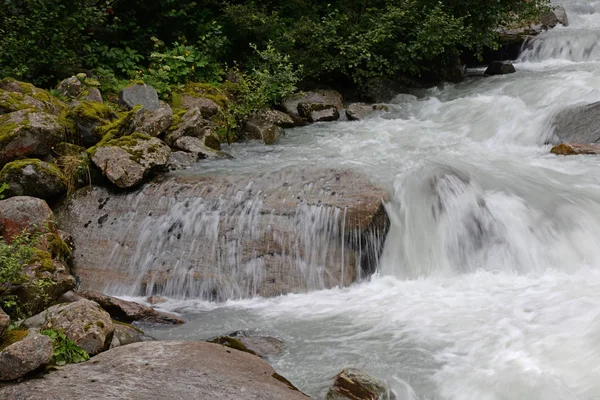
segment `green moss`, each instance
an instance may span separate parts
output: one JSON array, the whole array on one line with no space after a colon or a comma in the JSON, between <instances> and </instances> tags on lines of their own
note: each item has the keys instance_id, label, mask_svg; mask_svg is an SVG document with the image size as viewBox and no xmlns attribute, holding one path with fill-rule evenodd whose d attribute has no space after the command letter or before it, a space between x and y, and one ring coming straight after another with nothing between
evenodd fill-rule
<instances>
[{"instance_id":1,"label":"green moss","mask_svg":"<svg viewBox=\"0 0 600 400\"><path fill-rule=\"evenodd\" d=\"M184 87L183 93L197 97L200 97L212 100L216 103L221 107L225 107L229 101L227 97L225 92L221 89L217 87L207 83L189 83ZM173 107L181 107L181 95L176 93L173 97Z\"/></svg>"},{"instance_id":2,"label":"green moss","mask_svg":"<svg viewBox=\"0 0 600 400\"><path fill-rule=\"evenodd\" d=\"M30 264L37 263L41 264L41 271L50 272L55 272L56 268L53 261L52 254L48 251L43 250L39 249L35 249L35 255L30 259Z\"/></svg>"},{"instance_id":3,"label":"green moss","mask_svg":"<svg viewBox=\"0 0 600 400\"><path fill-rule=\"evenodd\" d=\"M211 343L221 344L221 345L254 355L258 355L255 352L249 349L238 339L227 336L220 336L209 341Z\"/></svg>"},{"instance_id":4,"label":"green moss","mask_svg":"<svg viewBox=\"0 0 600 400\"><path fill-rule=\"evenodd\" d=\"M48 245L49 251L51 255L52 259L58 259L66 261L71 257L72 253L71 249L66 242L62 240L58 234L54 233L49 233L46 238Z\"/></svg>"},{"instance_id":5,"label":"green moss","mask_svg":"<svg viewBox=\"0 0 600 400\"><path fill-rule=\"evenodd\" d=\"M19 341L20 341L26 337L28 333L28 329L13 329L4 334L0 339L0 351L4 350L7 347Z\"/></svg>"},{"instance_id":6,"label":"green moss","mask_svg":"<svg viewBox=\"0 0 600 400\"><path fill-rule=\"evenodd\" d=\"M138 105L128 112L120 114L118 119L106 125L96 128L95 133L102 138L98 145L101 145L109 141L132 133L133 121L138 112L142 109L142 105Z\"/></svg>"},{"instance_id":7,"label":"green moss","mask_svg":"<svg viewBox=\"0 0 600 400\"><path fill-rule=\"evenodd\" d=\"M19 93L11 92L0 90L0 110L4 110L4 112L12 112L21 110L26 109L35 109L32 105L28 104L24 101L25 97L23 94Z\"/></svg>"},{"instance_id":8,"label":"green moss","mask_svg":"<svg viewBox=\"0 0 600 400\"><path fill-rule=\"evenodd\" d=\"M60 113L66 110L67 108L66 104L61 101L57 98L53 96L47 91L36 87L29 83L18 81L12 78L6 78L0 81L0 87L4 87L10 84L18 84L22 94L29 96L45 104L44 111L49 112L56 113L56 112Z\"/></svg>"},{"instance_id":9,"label":"green moss","mask_svg":"<svg viewBox=\"0 0 600 400\"><path fill-rule=\"evenodd\" d=\"M92 322L88 323L84 326L84 330L85 332L89 331L89 329L94 325L91 323Z\"/></svg>"},{"instance_id":10,"label":"green moss","mask_svg":"<svg viewBox=\"0 0 600 400\"><path fill-rule=\"evenodd\" d=\"M99 147L110 146L119 147L126 151L131 155L131 159L136 162L139 162L144 153L143 151L139 150L132 149L138 144L140 140L145 141L152 139L152 137L138 132L135 132L129 135L106 141L104 140L88 150L88 153L92 158L95 153ZM146 151L150 153L157 150L157 146L151 147Z\"/></svg>"},{"instance_id":11,"label":"green moss","mask_svg":"<svg viewBox=\"0 0 600 400\"><path fill-rule=\"evenodd\" d=\"M67 118L74 119L84 119L92 121L98 121L102 122L110 119L113 114L113 112L110 107L109 107L103 103L87 101L83 101L67 113Z\"/></svg>"},{"instance_id":12,"label":"green moss","mask_svg":"<svg viewBox=\"0 0 600 400\"><path fill-rule=\"evenodd\" d=\"M186 113L189 110L183 109L174 108L173 111L173 121L171 125L168 130L173 131L177 129L181 123L182 122L182 118Z\"/></svg>"},{"instance_id":13,"label":"green moss","mask_svg":"<svg viewBox=\"0 0 600 400\"><path fill-rule=\"evenodd\" d=\"M96 324L98 327L103 328L105 327L104 323L101 321L97 321Z\"/></svg>"},{"instance_id":14,"label":"green moss","mask_svg":"<svg viewBox=\"0 0 600 400\"><path fill-rule=\"evenodd\" d=\"M115 320L113 320L113 323L116 324L128 327L143 335L145 335L145 332L142 330L133 325L123 322Z\"/></svg>"}]
</instances>

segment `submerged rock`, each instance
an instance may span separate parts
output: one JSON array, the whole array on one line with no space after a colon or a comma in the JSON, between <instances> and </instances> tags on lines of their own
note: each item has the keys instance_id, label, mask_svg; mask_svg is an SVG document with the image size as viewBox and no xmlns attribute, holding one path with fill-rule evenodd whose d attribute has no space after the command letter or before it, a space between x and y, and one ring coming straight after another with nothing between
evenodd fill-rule
<instances>
[{"instance_id":1,"label":"submerged rock","mask_svg":"<svg viewBox=\"0 0 600 400\"><path fill-rule=\"evenodd\" d=\"M30 330L25 338L9 346L0 352L0 380L6 381L18 379L44 365L48 364L52 360L53 354L53 348L51 339L47 336L38 333ZM1 396L3 398L11 398Z\"/></svg>"},{"instance_id":2,"label":"submerged rock","mask_svg":"<svg viewBox=\"0 0 600 400\"><path fill-rule=\"evenodd\" d=\"M590 104L570 107L562 111L556 115L552 123L554 128L553 135L550 142L556 144L564 143L575 144L592 144L600 142L600 102Z\"/></svg>"},{"instance_id":3,"label":"submerged rock","mask_svg":"<svg viewBox=\"0 0 600 400\"><path fill-rule=\"evenodd\" d=\"M327 400L394 400L395 396L390 391L384 383L360 370L351 368L348 368L339 373L336 377L333 385L326 397Z\"/></svg>"},{"instance_id":4,"label":"submerged rock","mask_svg":"<svg viewBox=\"0 0 600 400\"><path fill-rule=\"evenodd\" d=\"M33 112L30 110L23 110L4 115L0 115L0 166L4 166L8 162L25 157L40 156L45 156L51 154L51 150L53 146L64 140L67 129L59 119L53 115L40 112Z\"/></svg>"},{"instance_id":5,"label":"submerged rock","mask_svg":"<svg viewBox=\"0 0 600 400\"><path fill-rule=\"evenodd\" d=\"M362 174L347 170L290 167L278 172L235 174L186 174L160 183L147 185L136 193L116 195L99 188L74 195L58 211L63 228L71 233L75 239L74 270L81 278L83 288L101 291L108 286L120 288L127 294L199 297L215 300L258 295L268 296L348 285L374 271L389 225L389 221L382 202L388 197L386 191L374 185ZM139 265L141 269L132 269L130 265Z\"/></svg>"},{"instance_id":6,"label":"submerged rock","mask_svg":"<svg viewBox=\"0 0 600 400\"><path fill-rule=\"evenodd\" d=\"M551 153L558 155L595 155L600 154L600 145L586 145L580 144L562 143L555 146L551 149Z\"/></svg>"},{"instance_id":7,"label":"submerged rock","mask_svg":"<svg viewBox=\"0 0 600 400\"><path fill-rule=\"evenodd\" d=\"M79 295L89 300L94 301L99 304L102 308L110 314L112 318L122 322L129 322L140 321L152 323L181 324L185 321L173 315L157 311L150 307L137 303L123 300L96 292L83 290L78 292Z\"/></svg>"},{"instance_id":8,"label":"submerged rock","mask_svg":"<svg viewBox=\"0 0 600 400\"><path fill-rule=\"evenodd\" d=\"M62 330L67 337L72 340L91 355L97 354L109 348L115 328L109 314L106 312L95 302L84 299L76 302L56 305L43 312L45 321L41 329L47 329Z\"/></svg>"},{"instance_id":9,"label":"submerged rock","mask_svg":"<svg viewBox=\"0 0 600 400\"><path fill-rule=\"evenodd\" d=\"M86 362L75 365L68 365L47 375L43 379L27 381L17 384L0 387L0 397L14 400L37 399L44 400L49 399L76 400L90 398L90 393L100 393L102 398L175 400L182 399L209 399L232 400L244 399L267 400L308 400L307 396L297 390L260 358L215 344L195 341L152 341L117 347L101 354Z\"/></svg>"},{"instance_id":10,"label":"submerged rock","mask_svg":"<svg viewBox=\"0 0 600 400\"><path fill-rule=\"evenodd\" d=\"M143 109L152 111L160 108L160 101L156 90L151 86L144 84L135 84L122 90L119 94L119 104L128 109L133 109L136 105L141 105Z\"/></svg>"},{"instance_id":11,"label":"submerged rock","mask_svg":"<svg viewBox=\"0 0 600 400\"><path fill-rule=\"evenodd\" d=\"M501 75L515 73L516 70L512 63L508 62L498 61L493 61L488 67L484 73L486 75Z\"/></svg>"},{"instance_id":12,"label":"submerged rock","mask_svg":"<svg viewBox=\"0 0 600 400\"><path fill-rule=\"evenodd\" d=\"M9 186L4 193L7 197L20 196L30 196L40 198L46 200L56 199L67 192L67 179L57 166L35 159L25 159L11 162L5 165L0 172L0 181L8 184Z\"/></svg>"}]
</instances>

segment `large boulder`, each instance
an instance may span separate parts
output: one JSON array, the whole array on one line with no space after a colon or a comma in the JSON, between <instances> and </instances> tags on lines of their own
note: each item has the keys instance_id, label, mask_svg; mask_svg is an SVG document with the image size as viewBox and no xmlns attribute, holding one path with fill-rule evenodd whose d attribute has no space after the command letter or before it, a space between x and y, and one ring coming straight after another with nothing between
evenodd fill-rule
<instances>
[{"instance_id":1,"label":"large boulder","mask_svg":"<svg viewBox=\"0 0 600 400\"><path fill-rule=\"evenodd\" d=\"M151 323L182 324L183 320L173 315L157 311L150 307L137 303L123 300L96 292L83 290L78 292L79 295L89 300L94 301L99 304L102 308L110 314L113 319L123 322L128 322L141 321Z\"/></svg>"},{"instance_id":2,"label":"large boulder","mask_svg":"<svg viewBox=\"0 0 600 400\"><path fill-rule=\"evenodd\" d=\"M544 27L549 28L553 28L559 24L564 26L568 26L568 19L565 8L561 6L557 6L552 10L548 12L541 17L541 22Z\"/></svg>"},{"instance_id":3,"label":"large boulder","mask_svg":"<svg viewBox=\"0 0 600 400\"><path fill-rule=\"evenodd\" d=\"M82 101L68 111L67 117L73 121L77 135L77 142L86 147L90 147L98 143L103 138L97 129L100 126L105 125L117 118L117 116L106 104L90 101Z\"/></svg>"},{"instance_id":4,"label":"large boulder","mask_svg":"<svg viewBox=\"0 0 600 400\"><path fill-rule=\"evenodd\" d=\"M384 383L360 370L351 368L347 368L340 372L336 377L333 385L327 394L326 399L329 400L394 400L395 396Z\"/></svg>"},{"instance_id":5,"label":"large boulder","mask_svg":"<svg viewBox=\"0 0 600 400\"><path fill-rule=\"evenodd\" d=\"M114 331L114 325L109 314L105 311L96 303L87 299L83 299L76 302L56 305L45 311L45 321L41 329L47 329L62 330L66 336L91 355L97 354L108 349L111 343Z\"/></svg>"},{"instance_id":6,"label":"large boulder","mask_svg":"<svg viewBox=\"0 0 600 400\"><path fill-rule=\"evenodd\" d=\"M4 333L9 326L11 322L11 318L0 308L0 337L2 337Z\"/></svg>"},{"instance_id":7,"label":"large boulder","mask_svg":"<svg viewBox=\"0 0 600 400\"><path fill-rule=\"evenodd\" d=\"M68 127L64 126L58 118L52 115L40 112L33 112L30 110L21 110L10 114L0 115L0 166L4 166L8 162L25 157L49 155L53 146L64 140L65 136L68 131Z\"/></svg>"},{"instance_id":8,"label":"large boulder","mask_svg":"<svg viewBox=\"0 0 600 400\"><path fill-rule=\"evenodd\" d=\"M258 112L253 115L252 118L257 120L267 122L279 126L283 128L291 128L295 126L293 118L289 115L279 110L266 109Z\"/></svg>"},{"instance_id":9,"label":"large boulder","mask_svg":"<svg viewBox=\"0 0 600 400\"><path fill-rule=\"evenodd\" d=\"M195 137L201 140L206 147L216 150L220 150L220 141L218 136L215 131L214 123L208 120L204 119L199 109L195 108L184 113L165 135L165 142L171 146L175 147L177 140L185 136Z\"/></svg>"},{"instance_id":10,"label":"large boulder","mask_svg":"<svg viewBox=\"0 0 600 400\"><path fill-rule=\"evenodd\" d=\"M50 222L54 221L54 216L52 211L48 205L44 200L32 197L20 196L0 201L0 236L9 239L25 231L32 232Z\"/></svg>"},{"instance_id":11,"label":"large boulder","mask_svg":"<svg viewBox=\"0 0 600 400\"><path fill-rule=\"evenodd\" d=\"M52 360L53 354L53 346L50 338L30 330L26 337L19 341L9 346L0 352L0 380L5 381L18 379L44 365L48 364ZM1 398L10 398L10 396L4 397L4 394Z\"/></svg>"},{"instance_id":12,"label":"large boulder","mask_svg":"<svg viewBox=\"0 0 600 400\"><path fill-rule=\"evenodd\" d=\"M4 166L0 172L0 181L8 184L9 186L4 193L7 197L20 196L30 196L48 200L56 199L67 192L67 179L57 166L35 159L25 159L10 162Z\"/></svg>"},{"instance_id":13,"label":"large boulder","mask_svg":"<svg viewBox=\"0 0 600 400\"><path fill-rule=\"evenodd\" d=\"M285 135L284 129L270 122L255 118L251 118L245 122L244 131L248 138L259 140L268 145L275 144L279 139L281 137Z\"/></svg>"},{"instance_id":14,"label":"large boulder","mask_svg":"<svg viewBox=\"0 0 600 400\"><path fill-rule=\"evenodd\" d=\"M144 84L135 84L122 90L119 94L119 104L128 109L133 109L135 106L140 105L146 110L151 110L149 111L157 110L161 106L157 91L151 86Z\"/></svg>"},{"instance_id":15,"label":"large boulder","mask_svg":"<svg viewBox=\"0 0 600 400\"><path fill-rule=\"evenodd\" d=\"M282 107L285 112L292 117L292 118L297 125L307 124L308 120L302 113L299 108L300 103L304 103L306 107L321 108L321 110L334 108L339 113L344 108L342 96L338 92L331 90L322 90L318 91L312 91L294 95L286 99L282 103Z\"/></svg>"},{"instance_id":16,"label":"large boulder","mask_svg":"<svg viewBox=\"0 0 600 400\"><path fill-rule=\"evenodd\" d=\"M38 88L29 83L21 82L11 78L6 78L0 81L0 114L19 110L25 108L9 109L14 106L14 101L19 101L37 110L57 116L61 115L67 108L66 104L50 94L48 91ZM8 98L2 94L3 91L16 94ZM10 99L12 99L13 105L10 105ZM8 109L4 107L8 103Z\"/></svg>"},{"instance_id":17,"label":"large boulder","mask_svg":"<svg viewBox=\"0 0 600 400\"><path fill-rule=\"evenodd\" d=\"M112 183L121 188L131 188L139 185L153 173L166 168L171 151L161 140L137 133L106 142L99 145L90 152L92 161Z\"/></svg>"},{"instance_id":18,"label":"large boulder","mask_svg":"<svg viewBox=\"0 0 600 400\"><path fill-rule=\"evenodd\" d=\"M153 110L143 109L144 110L136 115L135 124L135 131L152 137L156 137L167 131L173 122L173 111L170 106L163 102L161 102L159 107Z\"/></svg>"},{"instance_id":19,"label":"large boulder","mask_svg":"<svg viewBox=\"0 0 600 400\"><path fill-rule=\"evenodd\" d=\"M146 185L135 193L116 195L100 188L73 196L57 210L61 226L73 235L76 245L73 255L75 271L81 278L83 288L100 291L108 287L114 292L132 295L154 295L200 297L216 300L259 295L268 296L348 285L374 271L389 223L383 204L387 197L386 191L370 183L364 175L348 170L290 167L277 172L236 174L187 174Z\"/></svg>"},{"instance_id":20,"label":"large boulder","mask_svg":"<svg viewBox=\"0 0 600 400\"><path fill-rule=\"evenodd\" d=\"M514 73L517 71L511 62L493 61L488 67L484 73L486 75L501 75Z\"/></svg>"},{"instance_id":21,"label":"large boulder","mask_svg":"<svg viewBox=\"0 0 600 400\"><path fill-rule=\"evenodd\" d=\"M550 138L550 143L557 144L564 142L572 144L592 144L600 142L600 102L596 102L591 104L576 106L565 109L556 115L552 122L553 128L553 137Z\"/></svg>"},{"instance_id":22,"label":"large boulder","mask_svg":"<svg viewBox=\"0 0 600 400\"><path fill-rule=\"evenodd\" d=\"M166 400L193 399L235 400L242 399L269 400L308 400L307 396L300 392L264 361L258 357L214 344L195 341L151 341L118 347L101 354L87 362L74 365L68 365L58 371L45 375L43 379L27 381L17 384L0 387L0 398L15 400L35 399L42 400L60 399L65 400L94 399L162 399Z\"/></svg>"},{"instance_id":23,"label":"large boulder","mask_svg":"<svg viewBox=\"0 0 600 400\"><path fill-rule=\"evenodd\" d=\"M310 123L318 122L322 122L335 121L339 119L340 115L339 111L336 106L328 104L320 103L314 103L302 102L298 105L298 109L301 116L306 118Z\"/></svg>"}]
</instances>

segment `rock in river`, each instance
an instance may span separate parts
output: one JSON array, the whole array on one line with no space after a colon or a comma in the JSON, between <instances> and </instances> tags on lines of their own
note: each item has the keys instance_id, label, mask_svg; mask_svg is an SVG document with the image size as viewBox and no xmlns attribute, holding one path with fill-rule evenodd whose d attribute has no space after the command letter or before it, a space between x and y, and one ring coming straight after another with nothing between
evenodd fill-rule
<instances>
[{"instance_id":1,"label":"rock in river","mask_svg":"<svg viewBox=\"0 0 600 400\"><path fill-rule=\"evenodd\" d=\"M73 235L76 247L73 254L75 271L81 278L83 288L121 294L201 297L214 300L259 295L268 296L348 285L374 271L389 223L383 204L387 197L386 191L374 185L362 174L348 170L290 167L277 172L230 174L184 174L170 178L161 183L152 183L131 194L114 194L100 188L75 194L58 212L63 228Z\"/></svg>"},{"instance_id":2,"label":"rock in river","mask_svg":"<svg viewBox=\"0 0 600 400\"><path fill-rule=\"evenodd\" d=\"M0 398L15 400L35 399L40 400L79 400L84 399L93 400L116 399L143 400L155 399L168 400L194 399L231 400L247 399L262 400L308 400L307 396L296 389L286 380L275 372L272 367L258 357L219 345L195 341L150 341L115 348L103 353L84 363L68 365L39 379L0 387Z\"/></svg>"},{"instance_id":3,"label":"rock in river","mask_svg":"<svg viewBox=\"0 0 600 400\"><path fill-rule=\"evenodd\" d=\"M553 120L554 136L550 139L550 143L557 144L565 142L572 144L590 144L600 142L600 102L595 103L570 107L558 113Z\"/></svg>"}]
</instances>

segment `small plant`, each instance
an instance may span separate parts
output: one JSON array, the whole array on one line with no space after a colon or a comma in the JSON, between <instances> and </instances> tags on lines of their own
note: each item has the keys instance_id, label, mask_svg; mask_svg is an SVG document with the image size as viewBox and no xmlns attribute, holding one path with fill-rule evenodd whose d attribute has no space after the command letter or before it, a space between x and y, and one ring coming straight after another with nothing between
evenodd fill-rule
<instances>
[{"instance_id":1,"label":"small plant","mask_svg":"<svg viewBox=\"0 0 600 400\"><path fill-rule=\"evenodd\" d=\"M62 331L51 329L41 331L41 333L51 338L53 343L53 354L52 363L58 366L62 366L67 364L78 363L86 361L90 358L88 353L65 335Z\"/></svg>"},{"instance_id":2,"label":"small plant","mask_svg":"<svg viewBox=\"0 0 600 400\"><path fill-rule=\"evenodd\" d=\"M12 238L10 242L5 239L0 237L0 307L6 310L13 311L18 311L18 299L12 293L13 288L25 282L27 279L23 272L23 269L37 253L35 247L39 240L39 235L32 235L27 233L23 233Z\"/></svg>"},{"instance_id":3,"label":"small plant","mask_svg":"<svg viewBox=\"0 0 600 400\"><path fill-rule=\"evenodd\" d=\"M4 192L10 188L9 184L5 182L4 182L0 184L0 200L4 199L5 197L5 196Z\"/></svg>"}]
</instances>

